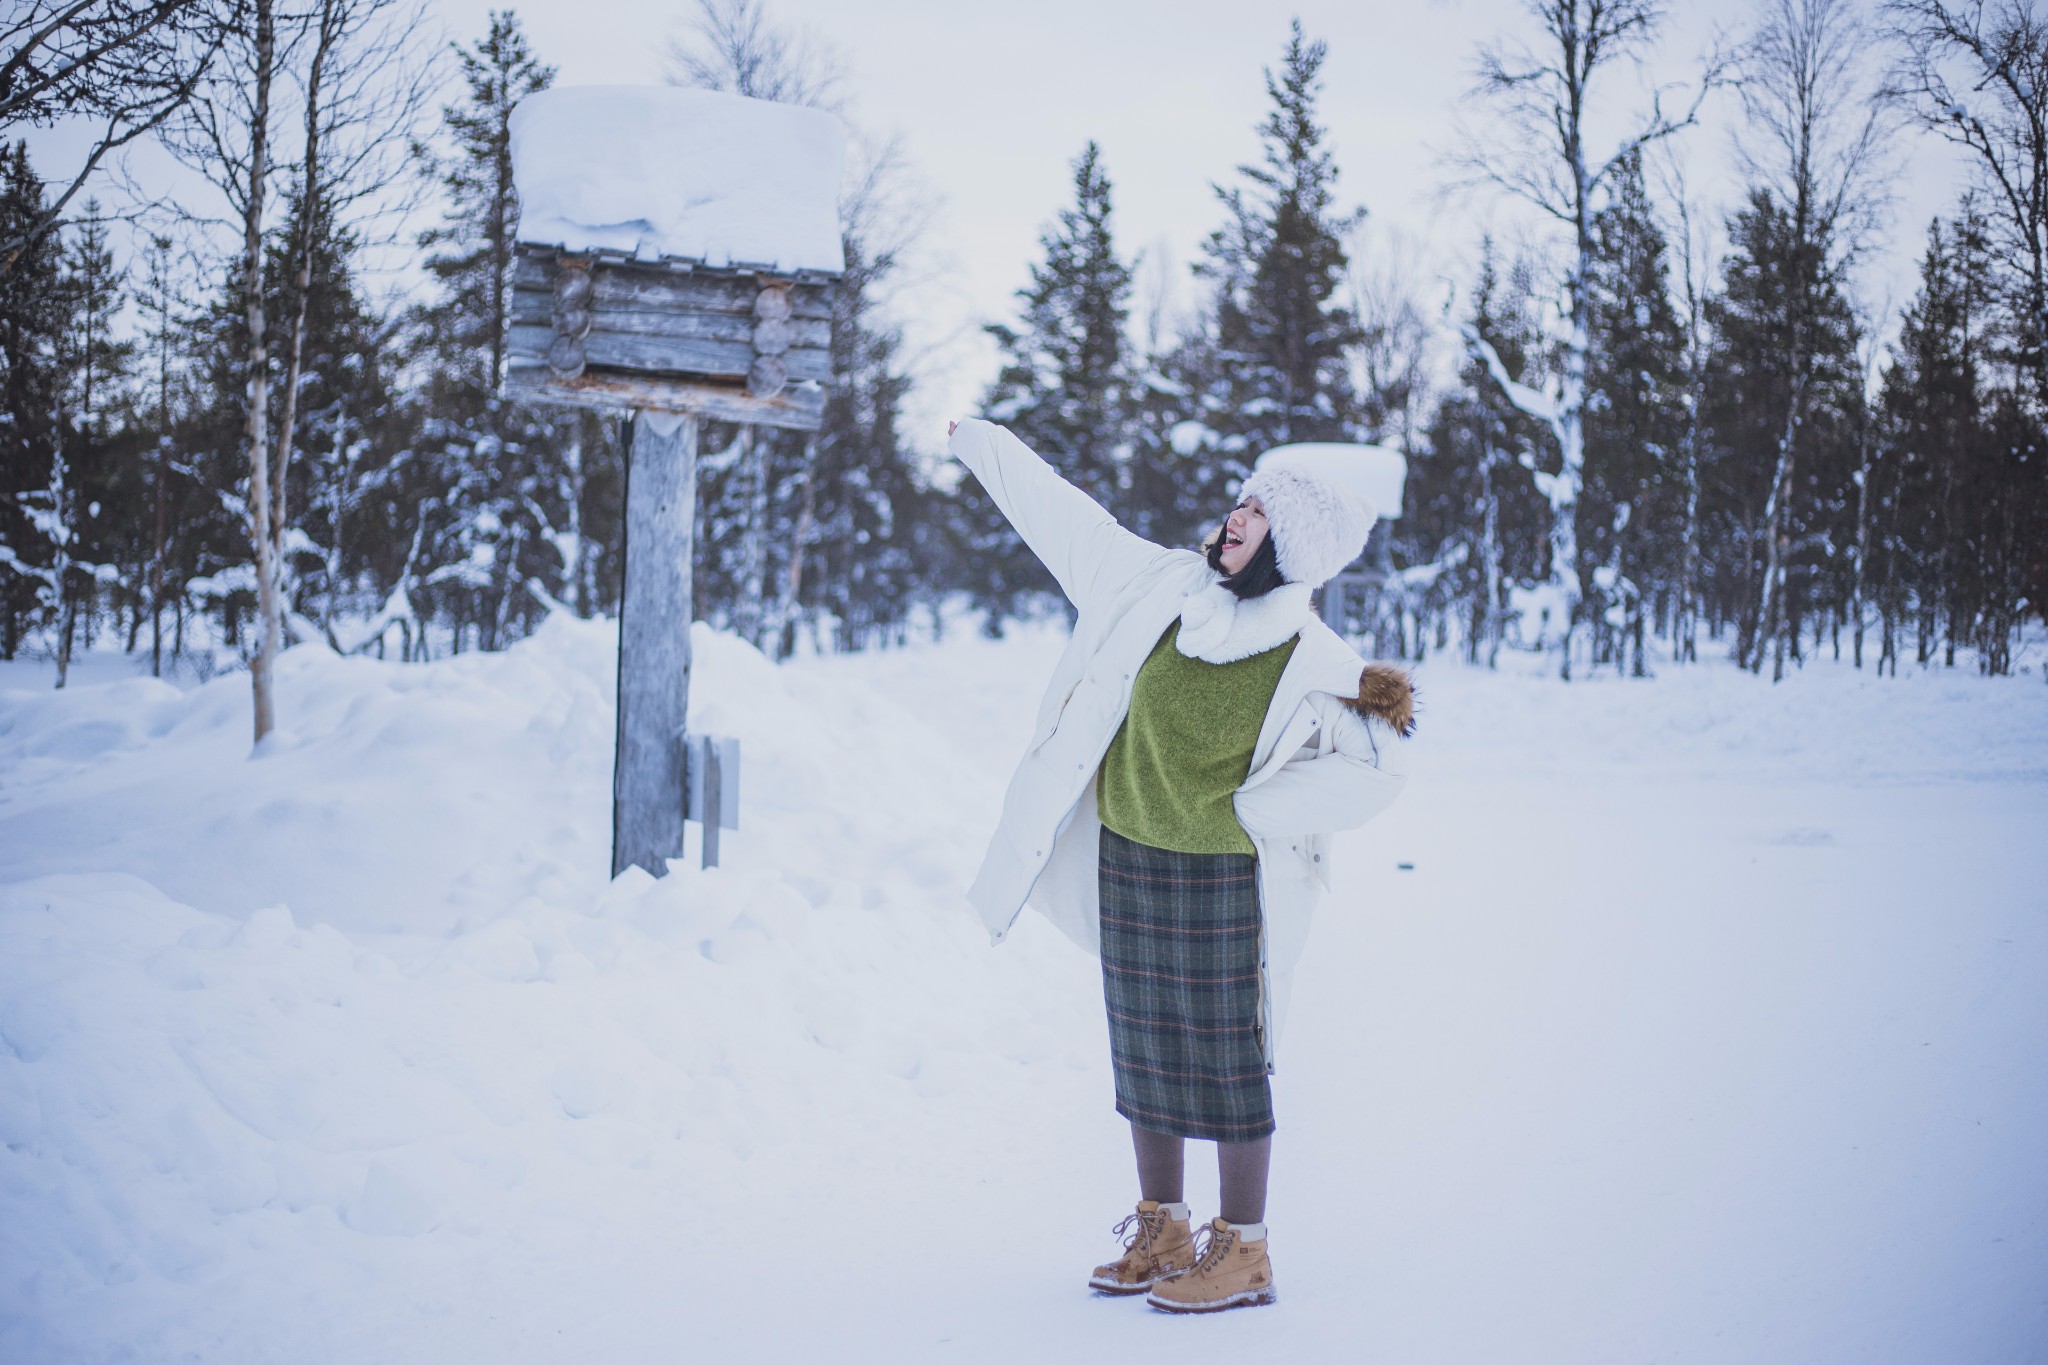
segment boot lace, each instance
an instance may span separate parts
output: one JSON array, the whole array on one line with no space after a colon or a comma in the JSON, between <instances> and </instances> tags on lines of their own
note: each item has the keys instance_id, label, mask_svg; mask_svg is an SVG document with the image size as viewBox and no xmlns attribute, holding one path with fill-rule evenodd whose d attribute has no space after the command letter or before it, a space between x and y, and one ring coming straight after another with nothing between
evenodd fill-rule
<instances>
[{"instance_id":1,"label":"boot lace","mask_svg":"<svg viewBox=\"0 0 2048 1365\"><path fill-rule=\"evenodd\" d=\"M1113 1227L1111 1234L1125 1238L1123 1245L1126 1251L1139 1250L1149 1255L1155 1241L1164 1229L1167 1215L1161 1210L1148 1214L1142 1211L1137 1211L1125 1217Z\"/></svg>"},{"instance_id":2,"label":"boot lace","mask_svg":"<svg viewBox=\"0 0 2048 1365\"><path fill-rule=\"evenodd\" d=\"M1213 1224L1206 1224L1194 1231L1194 1258L1193 1273L1200 1274L1213 1269L1226 1258L1237 1240L1236 1230L1226 1230L1219 1233Z\"/></svg>"}]
</instances>

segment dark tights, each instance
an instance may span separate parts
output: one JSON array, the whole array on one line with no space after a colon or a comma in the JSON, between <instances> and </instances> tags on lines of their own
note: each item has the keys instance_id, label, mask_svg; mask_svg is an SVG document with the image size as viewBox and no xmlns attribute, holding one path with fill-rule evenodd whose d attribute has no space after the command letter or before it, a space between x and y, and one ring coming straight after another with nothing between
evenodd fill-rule
<instances>
[{"instance_id":1,"label":"dark tights","mask_svg":"<svg viewBox=\"0 0 2048 1365\"><path fill-rule=\"evenodd\" d=\"M1240 1224L1258 1223L1264 1221L1272 1140L1271 1135L1250 1142L1217 1142L1220 1184L1220 1215L1228 1222ZM1131 1125L1142 1198L1162 1203L1180 1203L1184 1197L1185 1139Z\"/></svg>"}]
</instances>

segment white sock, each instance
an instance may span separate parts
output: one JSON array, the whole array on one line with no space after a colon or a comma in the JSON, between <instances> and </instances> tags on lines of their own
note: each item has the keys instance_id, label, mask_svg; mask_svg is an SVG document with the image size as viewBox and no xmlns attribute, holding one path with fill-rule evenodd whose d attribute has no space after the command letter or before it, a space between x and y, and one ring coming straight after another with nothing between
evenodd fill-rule
<instances>
[{"instance_id":1,"label":"white sock","mask_svg":"<svg viewBox=\"0 0 2048 1365\"><path fill-rule=\"evenodd\" d=\"M1238 1233L1240 1240L1247 1241L1262 1241L1267 1237L1266 1226L1263 1221L1257 1223L1235 1224L1226 1223L1225 1225Z\"/></svg>"},{"instance_id":2,"label":"white sock","mask_svg":"<svg viewBox=\"0 0 2048 1365\"><path fill-rule=\"evenodd\" d=\"M1188 1204L1182 1203L1162 1203L1159 1207L1169 1218L1178 1221L1187 1221L1190 1217L1190 1209Z\"/></svg>"}]
</instances>

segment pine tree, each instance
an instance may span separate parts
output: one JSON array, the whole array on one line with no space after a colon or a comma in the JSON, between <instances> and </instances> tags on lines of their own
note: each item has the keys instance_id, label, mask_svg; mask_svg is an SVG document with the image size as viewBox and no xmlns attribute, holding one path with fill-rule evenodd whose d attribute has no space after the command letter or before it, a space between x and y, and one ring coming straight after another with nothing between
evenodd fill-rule
<instances>
[{"instance_id":1,"label":"pine tree","mask_svg":"<svg viewBox=\"0 0 2048 1365\"><path fill-rule=\"evenodd\" d=\"M1999 316L1990 245L1983 218L1967 199L1951 224L1931 224L1917 296L1902 318L1880 397L1894 472L1880 497L1880 607L1884 627L1880 663L1898 664L1897 627L1909 613L1918 617L1918 661L1929 662L1939 638L1945 665L1954 665L1959 647L1975 646L1984 672L2009 673L2027 575L2028 546L2040 543L2040 438L2025 401L2032 374L2023 331Z\"/></svg>"},{"instance_id":2,"label":"pine tree","mask_svg":"<svg viewBox=\"0 0 2048 1365\"><path fill-rule=\"evenodd\" d=\"M86 201L83 219L63 241L60 282L66 324L57 337L56 359L63 382L59 453L67 505L59 509L68 539L64 554L72 567L59 586L62 602L57 647L59 687L63 686L74 651L89 646L103 579L112 588L121 560L132 560L133 545L123 544L124 509L116 504L140 494L131 466L121 458L129 442L122 428L134 344L117 333L116 323L127 293L110 247L97 199ZM78 638L82 612L88 634Z\"/></svg>"},{"instance_id":3,"label":"pine tree","mask_svg":"<svg viewBox=\"0 0 2048 1365\"><path fill-rule=\"evenodd\" d=\"M1221 370L1212 326L1204 318L1148 355L1133 389L1132 454L1127 466L1129 527L1159 545L1195 545L1221 521L1232 475L1242 464L1222 449L1223 438L1201 418L1206 400L1226 401L1219 391Z\"/></svg>"},{"instance_id":4,"label":"pine tree","mask_svg":"<svg viewBox=\"0 0 2048 1365\"><path fill-rule=\"evenodd\" d=\"M1222 475L1241 475L1264 449L1286 442L1345 439L1352 431L1355 404L1344 354L1359 336L1355 318L1337 299L1348 261L1342 239L1363 219L1363 210L1340 214L1335 205L1337 169L1315 114L1327 44L1308 40L1296 19L1279 68L1265 73L1271 108L1260 128L1261 162L1238 167L1247 185L1216 189L1226 211L1226 224L1209 238L1198 273L1213 283L1217 373L1204 388L1202 421L1220 434L1219 449L1231 458ZM1226 488L1203 490L1220 505Z\"/></svg>"},{"instance_id":5,"label":"pine tree","mask_svg":"<svg viewBox=\"0 0 2048 1365\"><path fill-rule=\"evenodd\" d=\"M135 349L133 341L119 335L115 324L127 298L122 275L114 259L98 200L88 199L78 226L65 245L62 265L65 288L72 302L70 326L61 340L63 369L71 393L67 408L75 420L94 427L103 435L112 423L122 384L130 375Z\"/></svg>"},{"instance_id":6,"label":"pine tree","mask_svg":"<svg viewBox=\"0 0 2048 1365\"><path fill-rule=\"evenodd\" d=\"M67 323L59 244L55 236L32 233L45 214L44 184L31 165L25 140L7 152L0 174L0 238L30 237L11 269L0 273L0 592L4 595L4 633L0 633L0 653L12 660L29 630L56 611L59 593L48 521L56 510L48 505L60 440L61 373L57 348Z\"/></svg>"},{"instance_id":7,"label":"pine tree","mask_svg":"<svg viewBox=\"0 0 2048 1365\"><path fill-rule=\"evenodd\" d=\"M307 209L296 192L287 195L285 220L268 244L264 282L279 316L297 316L303 267L306 323L295 417L293 477L283 581L289 608L321 626L330 644L340 648L336 619L349 611L368 615L402 573L407 529L414 517L402 490L418 417L399 402L391 325L368 304L357 281L358 238L320 205L310 226L302 221Z\"/></svg>"},{"instance_id":8,"label":"pine tree","mask_svg":"<svg viewBox=\"0 0 2048 1365\"><path fill-rule=\"evenodd\" d=\"M1537 491L1530 469L1553 440L1549 428L1515 407L1502 392L1482 357L1469 354L1455 387L1445 395L1431 424L1427 446L1412 453L1402 519L1396 526L1397 553L1434 594L1433 603L1401 605L1446 608L1451 601L1466 602L1469 614L1464 633L1469 659L1492 664L1509 625L1511 589L1544 581L1549 576L1549 505ZM1540 374L1548 360L1533 308L1534 276L1527 261L1518 261L1502 276L1490 238L1484 241L1468 326L1515 374ZM1521 640L1533 645L1544 632L1562 630L1562 622L1531 620L1519 624Z\"/></svg>"},{"instance_id":9,"label":"pine tree","mask_svg":"<svg viewBox=\"0 0 2048 1365\"><path fill-rule=\"evenodd\" d=\"M1843 543L1853 534L1853 420L1861 395L1855 319L1839 288L1817 265L1832 248L1805 235L1767 191L1758 190L1732 219L1723 290L1709 305L1715 340L1706 390L1710 440L1703 454L1701 480L1715 495L1702 511L1712 527L1708 538L1724 547L1708 574L1709 607L1738 626L1737 657L1754 668L1770 638L1777 638L1795 659L1801 657L1800 622L1807 609L1832 593L1815 575L1834 571L1825 554L1831 532ZM1772 542L1786 545L1777 629L1759 617L1761 590L1773 559ZM1773 494L1788 438L1797 456L1789 500ZM1782 506L1774 539L1772 508Z\"/></svg>"},{"instance_id":10,"label":"pine tree","mask_svg":"<svg viewBox=\"0 0 2048 1365\"><path fill-rule=\"evenodd\" d=\"M454 47L466 100L443 107L444 125L454 145L453 156L440 157L423 144L415 152L434 172L447 201L445 222L421 235L430 273L444 286L444 300L426 316L436 332L436 352L452 364L453 377L480 397L496 393L506 365L511 270L519 207L512 174L509 121L518 100L551 86L556 71L534 57L514 11L493 10L485 37L473 46Z\"/></svg>"},{"instance_id":11,"label":"pine tree","mask_svg":"<svg viewBox=\"0 0 2048 1365\"><path fill-rule=\"evenodd\" d=\"M173 389L180 386L177 357L184 339L179 284L174 275L171 238L157 234L151 240L144 279L138 300L144 318L142 340L148 368L148 395L138 406L135 427L148 443L150 503L145 534L149 548L147 583L138 589L147 596L151 620L151 675L163 675L163 609L166 604L172 531Z\"/></svg>"},{"instance_id":12,"label":"pine tree","mask_svg":"<svg viewBox=\"0 0 2048 1365\"><path fill-rule=\"evenodd\" d=\"M1645 599L1659 584L1670 585L1677 576L1670 550L1682 539L1675 461L1684 432L1685 343L1669 290L1666 242L1651 207L1638 155L1630 155L1618 168L1611 200L1595 219L1587 305L1591 335L1585 427L1585 485L1576 507L1581 593L1594 625L1594 661L1623 665L1624 645L1633 650L1633 674L1646 675Z\"/></svg>"},{"instance_id":13,"label":"pine tree","mask_svg":"<svg viewBox=\"0 0 2048 1365\"><path fill-rule=\"evenodd\" d=\"M932 549L920 540L918 529L929 521L929 496L917 477L901 431L901 406L911 386L902 361L901 330L881 317L877 292L898 265L894 252L871 241L865 214L852 213L842 233L847 267L835 291L832 331L833 379L821 428L795 481L800 531L794 540L802 558L785 580L791 604L832 618L837 648L855 650L892 639L927 588ZM784 611L779 655L794 647L795 610Z\"/></svg>"},{"instance_id":14,"label":"pine tree","mask_svg":"<svg viewBox=\"0 0 2048 1365\"><path fill-rule=\"evenodd\" d=\"M1031 283L1017 293L1022 306L1019 324L991 324L987 329L1002 352L1002 367L983 398L982 412L1008 428L1074 483L1113 511L1125 511L1125 470L1131 454L1132 389L1127 331L1132 272L1117 254L1112 227L1111 186L1092 140L1073 164L1074 200L1040 236L1043 259L1031 267ZM999 631L1002 618L1017 613L1020 596L1054 591L1053 582L1003 522L1000 512L976 489L967 493L977 549L976 567L987 629Z\"/></svg>"},{"instance_id":15,"label":"pine tree","mask_svg":"<svg viewBox=\"0 0 2048 1365\"><path fill-rule=\"evenodd\" d=\"M987 328L1002 352L1002 367L982 402L985 413L1004 424L1098 501L1114 508L1121 493L1121 470L1128 452L1129 362L1127 337L1132 272L1117 254L1111 224L1111 186L1092 140L1073 164L1074 201L1039 238L1044 259L1031 267L1031 284L1017 293L1022 305L1020 325L994 324Z\"/></svg>"},{"instance_id":16,"label":"pine tree","mask_svg":"<svg viewBox=\"0 0 2048 1365\"><path fill-rule=\"evenodd\" d=\"M583 455L610 448L594 418L541 411L502 396L509 329L510 276L519 213L510 157L509 119L517 101L550 85L555 71L535 58L513 12L493 10L484 39L456 50L465 98L442 111L453 153L442 158L419 146L418 155L434 170L447 200L444 222L420 238L441 297L414 314L414 344L428 371L420 399L420 450L429 458L414 486L421 545L394 591L426 593L429 608L452 621L454 649L472 637L483 648L500 648L525 631L542 608L525 589L534 580L558 598L581 565Z\"/></svg>"},{"instance_id":17,"label":"pine tree","mask_svg":"<svg viewBox=\"0 0 2048 1365\"><path fill-rule=\"evenodd\" d=\"M239 490L247 488L250 463L245 452L249 370L247 281L239 258L222 264L211 291L181 324L187 344L191 405L174 433L177 452L171 468L191 497L177 528L178 555L170 578L185 586L196 607L218 615L220 644L239 649L245 646L244 620L256 610L255 576L250 562L247 501ZM202 671L213 666L210 655L192 660Z\"/></svg>"}]
</instances>

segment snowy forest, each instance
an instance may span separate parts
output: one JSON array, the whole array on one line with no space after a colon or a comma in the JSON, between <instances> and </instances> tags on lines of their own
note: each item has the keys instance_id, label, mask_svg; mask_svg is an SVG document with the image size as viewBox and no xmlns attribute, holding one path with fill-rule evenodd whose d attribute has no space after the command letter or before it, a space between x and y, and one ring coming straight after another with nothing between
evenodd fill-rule
<instances>
[{"instance_id":1,"label":"snowy forest","mask_svg":"<svg viewBox=\"0 0 2048 1365\"><path fill-rule=\"evenodd\" d=\"M1410 457L1409 506L1391 534L1392 575L1354 629L1392 656L1558 647L1561 663L1639 673L1713 649L1775 675L1816 648L1894 670L1900 657L2006 673L2029 605L2048 600L2048 171L2048 26L2023 2L1770 0L1678 89L1637 110L1619 72L1660 37L1651 0L1544 0L1522 30L1476 46L1472 112L1488 132L1444 165L1452 190L1522 198L1556 227L1549 243L1486 247L1450 311L1356 245L1372 203L1351 195L1318 108L1327 48L1297 22L1267 66L1258 162L1215 169L1215 225L1192 269L1193 306L1145 313L1116 227L1113 165L1092 141L1073 157L1071 201L1054 205L1012 316L988 325L1002 356L982 405L1145 536L1193 544L1262 449L1292 440L1387 442ZM105 125L85 164L40 164L14 139L1 196L0 653L69 657L107 644L204 675L262 655L266 573L282 638L414 659L505 646L559 602L586 616L617 609L622 432L599 417L525 406L504 394L509 265L519 217L506 141L512 106L555 78L509 8L445 53L428 44L413 0L164 0L148 5L36 1L15 8L0 56L0 121L18 130L85 113ZM1053 587L987 501L940 470L934 434L904 429L912 377L884 291L919 244L896 147L873 140L841 201L848 271L837 298L826 426L815 438L713 426L700 491L699 615L770 650L856 650L897 640L920 610L965 593L995 635ZM794 39L762 0L703 0L666 63L673 82L841 108L831 56ZM1942 139L1971 167L1970 189L1925 228L1916 293L1888 317L1859 285L1897 140ZM1746 184L1737 203L1696 203L1676 149L1697 136L1702 94L1739 90ZM139 139L155 139L233 207L232 221L204 220L135 186L103 198L94 177ZM409 252L419 287L377 294L362 283L366 253Z\"/></svg>"},{"instance_id":2,"label":"snowy forest","mask_svg":"<svg viewBox=\"0 0 2048 1365\"><path fill-rule=\"evenodd\" d=\"M0 1363L22 1365L644 1361L1027 1362L1252 1351L1279 1361L2040 1364L2048 1334L2048 322L2048 0L1435 0L1409 6L1176 0L7 0L0 32ZM1122 1099L1112 875L1102 796L1111 747L1161 717L1245 739L1198 782L1255 852L1230 854L1232 915L1172 933L1245 956L1155 963L1161 1001L1235 983L1246 1080L1271 1092L1270 1213L1224 1214L1228 1140L1197 1139L1166 1191ZM1322 591L1279 582L1286 500L1232 512L1241 481L1296 457L1405 476L1356 560ZM1213 1268L1272 1231L1258 1311L1179 1319L1100 1283L1179 1204ZM977 416L1003 424L1137 534L1179 548L1263 515L1271 574L1222 618L1210 564L1137 546ZM1225 665L1271 698L1257 726L1180 639L1204 623L1293 632Z\"/></svg>"}]
</instances>

